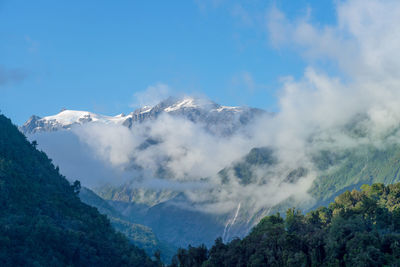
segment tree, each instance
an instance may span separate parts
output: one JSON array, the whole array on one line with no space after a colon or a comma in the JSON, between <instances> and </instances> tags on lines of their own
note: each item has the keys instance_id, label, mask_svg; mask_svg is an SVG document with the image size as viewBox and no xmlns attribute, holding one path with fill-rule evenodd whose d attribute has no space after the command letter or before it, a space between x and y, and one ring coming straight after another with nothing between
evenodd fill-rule
<instances>
[{"instance_id":1,"label":"tree","mask_svg":"<svg viewBox=\"0 0 400 267\"><path fill-rule=\"evenodd\" d=\"M37 148L38 143L36 142L38 141L34 140L32 142L32 146L35 148Z\"/></svg>"},{"instance_id":2,"label":"tree","mask_svg":"<svg viewBox=\"0 0 400 267\"><path fill-rule=\"evenodd\" d=\"M164 266L163 265L161 259L161 254L160 250L156 250L154 253L154 257L156 260L157 265L160 267Z\"/></svg>"},{"instance_id":3,"label":"tree","mask_svg":"<svg viewBox=\"0 0 400 267\"><path fill-rule=\"evenodd\" d=\"M80 181L76 180L75 180L72 186L73 190L73 192L77 195L80 193L81 185Z\"/></svg>"}]
</instances>

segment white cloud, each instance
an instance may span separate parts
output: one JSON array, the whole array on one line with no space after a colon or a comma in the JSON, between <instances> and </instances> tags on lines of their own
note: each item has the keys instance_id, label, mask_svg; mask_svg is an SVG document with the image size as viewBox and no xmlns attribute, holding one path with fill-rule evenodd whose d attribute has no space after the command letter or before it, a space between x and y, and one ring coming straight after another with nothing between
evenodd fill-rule
<instances>
[{"instance_id":1,"label":"white cloud","mask_svg":"<svg viewBox=\"0 0 400 267\"><path fill-rule=\"evenodd\" d=\"M131 138L133 137L130 129L122 125L113 125L97 123L85 124L72 128L72 130L80 139L84 143L91 147L101 159L119 168L122 168L128 165L133 156L133 152L136 146L138 146L142 140L138 138Z\"/></svg>"},{"instance_id":2,"label":"white cloud","mask_svg":"<svg viewBox=\"0 0 400 267\"><path fill-rule=\"evenodd\" d=\"M132 105L131 106L135 108L146 106L153 106L158 103L162 100L166 99L171 94L171 90L169 86L163 83L157 83L157 84L149 86L143 91L136 92L134 95L134 101Z\"/></svg>"},{"instance_id":3,"label":"white cloud","mask_svg":"<svg viewBox=\"0 0 400 267\"><path fill-rule=\"evenodd\" d=\"M274 8L267 14L267 26L271 42L278 47L282 45L296 46L302 49L303 54L310 59L329 59L338 64L341 69L353 79L377 79L384 80L397 78L400 70L400 63L396 56L397 49L400 43L400 34L396 26L400 21L400 4L396 1L383 1L375 0L369 1L354 0L350 1L338 1L337 6L337 24L324 26L312 24L308 16L290 22L281 11Z\"/></svg>"}]
</instances>

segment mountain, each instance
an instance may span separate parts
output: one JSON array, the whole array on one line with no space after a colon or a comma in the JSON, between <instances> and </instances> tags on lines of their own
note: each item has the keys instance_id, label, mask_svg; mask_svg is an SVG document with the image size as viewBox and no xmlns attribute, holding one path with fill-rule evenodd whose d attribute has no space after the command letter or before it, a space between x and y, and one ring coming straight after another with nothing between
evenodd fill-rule
<instances>
[{"instance_id":1,"label":"mountain","mask_svg":"<svg viewBox=\"0 0 400 267\"><path fill-rule=\"evenodd\" d=\"M96 114L85 111L63 110L58 114L41 118L34 115L19 128L25 134L30 134L40 132L56 131L63 129L69 129L73 126L83 124L90 122L99 122L107 124L118 124L126 126L130 128L139 123L155 119L164 114L186 118L195 123L201 123L205 124L206 129L215 134L226 135L231 134L241 127L247 124L256 117L262 114L266 114L264 110L247 107L236 107L222 106L211 101L198 98L189 97L177 98L171 97L152 107L148 106L140 108L127 115L121 114L113 117Z\"/></svg>"},{"instance_id":2,"label":"mountain","mask_svg":"<svg viewBox=\"0 0 400 267\"><path fill-rule=\"evenodd\" d=\"M363 185L361 191L347 191L340 195L327 207L321 207L304 215L300 211L293 208L287 210L285 219L278 214L265 217L253 228L249 235L242 239L236 239L225 245L219 237L209 251L205 246L194 247L190 246L186 249L179 249L170 267L179 266L183 267L196 266L307 266L398 266L400 262L400 183L387 186L379 184Z\"/></svg>"},{"instance_id":3,"label":"mountain","mask_svg":"<svg viewBox=\"0 0 400 267\"><path fill-rule=\"evenodd\" d=\"M246 235L264 216L296 206L306 211L321 205L326 205L333 201L335 197L347 190L358 189L362 184L380 182L386 184L400 181L399 163L400 159L400 147L397 143L396 128L386 136L375 136L368 133L369 118L366 114L358 115L338 129L334 129L330 132L315 132L305 140L307 161L302 162L295 167L282 165L279 157L280 153L273 145L268 147L253 147L243 152L243 156L232 161L216 170L213 177L217 182L214 188L201 192L197 197L204 195L208 204L215 200L221 201L219 189L226 185L240 188L235 194L247 190L246 198L232 201L229 213L215 213L193 208L198 204L191 200L181 187L177 186L173 182L187 177L176 178L167 165L177 158L176 165L179 169L185 169L185 162L182 158L193 156L187 151L192 147L175 141L185 129L181 128L181 119L172 129L173 143L169 144L170 139L162 137L172 132L165 133L164 126L172 120L161 120L154 128L160 127L156 138L152 138L146 129L147 122L152 122L166 114L176 117L185 118L203 127L218 138L202 140L201 145L208 146L208 140L222 142L229 139L237 131L254 129L248 126L260 114L267 114L253 108L223 107L210 101L188 98L178 99L170 98L153 107L143 107L126 116L122 115L108 119L99 115L90 115L91 120L112 125L122 125L134 129L139 125L146 125L141 129L145 134L129 156L129 179L119 183L96 185L90 188L128 222L148 226L159 241L179 246L211 244L216 237L222 236L224 242ZM155 159L156 167L149 180L145 178L148 170L135 166L136 161L141 155L144 160ZM73 116L60 128L55 127L50 129L70 129L71 125L90 123L87 116ZM303 188L300 193L308 194L306 200L296 196L298 182L311 176L313 180ZM47 116L44 121L53 121L54 125L62 124L61 113L49 120ZM49 145L56 150L65 139L55 139ZM352 145L341 146L333 141L336 137ZM46 143L50 136L43 134L38 140L40 144ZM100 152L110 149L107 145L115 139L113 135L104 145ZM150 181L154 187L141 187L141 181ZM95 166L94 169L102 170L102 166L89 163L79 165ZM287 194L280 185L286 186L295 193ZM36 133L55 133L46 131L45 127L40 127ZM227 146L222 156L228 155L233 146ZM174 159L170 151L178 148L178 156ZM281 198L270 204L271 195ZM200 177L199 181L207 181L209 177L205 175ZM228 191L223 195L229 198L234 194ZM277 188L277 195L267 187ZM91 141L99 136L95 134L89 137ZM93 176L98 181L98 175L106 172L102 171ZM171 181L172 187L162 188ZM57 131L57 133L66 133L74 131ZM118 174L110 173L108 179ZM186 138L191 140L193 135L189 134ZM257 187L269 192L257 191ZM129 140L121 143L125 147ZM25 126L34 124L27 122ZM152 177L158 178L151 182ZM195 137L193 142L199 141ZM208 157L207 153L201 157ZM68 175L74 177L79 175Z\"/></svg>"},{"instance_id":4,"label":"mountain","mask_svg":"<svg viewBox=\"0 0 400 267\"><path fill-rule=\"evenodd\" d=\"M136 217L131 216L129 217L123 215L118 211L107 201L97 195L90 189L82 187L79 194L81 201L93 207L96 207L100 213L106 215L115 229L123 234L136 246L145 250L148 255L154 255L158 250L161 254L161 259L165 262L170 262L177 248L172 245L158 240L151 228L141 224L134 223L134 221L141 221Z\"/></svg>"},{"instance_id":5,"label":"mountain","mask_svg":"<svg viewBox=\"0 0 400 267\"><path fill-rule=\"evenodd\" d=\"M321 172L310 189L310 193L317 199L319 204L326 204L332 201L339 194L347 190L357 189L363 184L381 183L388 184L396 183L400 181L400 145L396 144L387 145L379 147L367 144L355 148L351 148L338 152L322 150L315 158L316 165L320 168Z\"/></svg>"},{"instance_id":6,"label":"mountain","mask_svg":"<svg viewBox=\"0 0 400 267\"><path fill-rule=\"evenodd\" d=\"M78 197L80 186L79 181L71 185L59 172L59 169L55 167L45 153L36 149L37 142L29 143L24 135L4 116L0 114L0 249L0 266L158 266L142 250L130 244L124 236L115 232L108 219L94 208L82 203Z\"/></svg>"},{"instance_id":7,"label":"mountain","mask_svg":"<svg viewBox=\"0 0 400 267\"><path fill-rule=\"evenodd\" d=\"M312 197L314 201L310 203L302 203L292 198L289 198L275 206L262 209L252 217L247 219L249 223L246 225L241 225L241 219L229 229L233 236L243 236L259 221L265 216L274 212L281 212L291 207L296 207L305 211L328 205L339 195L348 190L358 189L364 184L381 183L387 185L400 182L400 145L391 143L378 146L371 144L365 144L339 150L337 149L333 150L321 149L314 153L312 160L316 170L317 175L308 192ZM254 171L254 166L260 166L267 169L272 168L277 164L274 158L274 151L266 147L261 147L257 148L253 148L245 157L222 170L219 174L222 179L228 179L226 172L231 172L234 174L229 179L236 178L241 184L246 184L251 183L255 176ZM282 178L282 182L294 182L306 175L310 170L306 167L291 170L287 176Z\"/></svg>"},{"instance_id":8,"label":"mountain","mask_svg":"<svg viewBox=\"0 0 400 267\"><path fill-rule=\"evenodd\" d=\"M226 216L221 216L189 208L194 204L181 193L168 195L169 197L165 199L146 198L146 203L141 202L141 199L136 200L137 190L131 188L130 184L124 184L117 187L109 187L97 189L100 196L104 197L111 206L133 222L150 227L160 241L179 247L184 247L190 244L194 245L198 245L202 244L211 245L213 241L223 233ZM163 197L168 193L163 191L139 189L139 191L157 195ZM115 195L104 194L108 189L118 193ZM153 202L148 201L153 199Z\"/></svg>"},{"instance_id":9,"label":"mountain","mask_svg":"<svg viewBox=\"0 0 400 267\"><path fill-rule=\"evenodd\" d=\"M89 112L84 111L66 110L62 110L58 115L48 116L41 118L35 115L31 116L29 119L20 129L24 134L29 134L38 132L55 131L63 129L69 129L73 126L82 124L90 122L100 122L108 124L111 123L119 124L123 124L129 117L121 114L114 117L110 116L105 116L96 114Z\"/></svg>"},{"instance_id":10,"label":"mountain","mask_svg":"<svg viewBox=\"0 0 400 267\"><path fill-rule=\"evenodd\" d=\"M62 132L84 124L97 123L110 125L123 126L134 129L138 125L152 122L165 115L184 119L199 125L213 136L226 137L240 131L260 116L268 113L262 110L248 107L232 107L222 106L211 101L193 97L175 98L171 97L154 106L140 108L127 115L122 114L114 117L100 115L84 111L63 110L57 115L40 118L34 115L19 129L33 140L39 140L39 145L57 159L50 151L59 149L54 148L56 144L66 143L70 151L72 141L60 136ZM182 198L182 194L178 191L146 188L137 188L128 182L121 185L90 186L94 192L105 200L119 213L125 216L125 221L150 227L160 241L178 246L185 246L189 244L209 244L224 231L228 214L215 215L188 208L194 204L186 198ZM149 136L138 148L130 159L130 168L136 169L135 156L139 153L145 154L147 148L153 149L153 145L163 141ZM96 169L102 170L104 166L95 167L92 161L86 161L81 159L88 149L84 147L75 150L79 155L72 154L73 161L76 165L81 163ZM166 165L169 159L165 161L160 161L156 175L162 179L172 175ZM62 168L68 177L79 177L82 181L86 180L81 173L69 172ZM108 179L116 174L107 171ZM140 179L139 175L129 177L133 180ZM63 161L69 153L63 152ZM143 244L135 243L141 247L147 248ZM78 147L79 140L73 143ZM89 204L101 208L93 203L87 202ZM71 169L76 169L70 162ZM56 161L62 166L62 162ZM100 185L100 177L97 177ZM75 161L79 158L80 163ZM179 127L175 130L179 132ZM105 164L100 162L95 164Z\"/></svg>"},{"instance_id":11,"label":"mountain","mask_svg":"<svg viewBox=\"0 0 400 267\"><path fill-rule=\"evenodd\" d=\"M250 229L264 216L268 213L269 208L260 211L255 215L251 215L246 212L247 208L243 202L242 211L233 218L233 214L214 214L190 208L196 204L186 198L184 194L166 190L152 190L141 188L135 188L131 181L118 186L108 185L98 187L94 189L97 194L108 201L108 203L117 210L137 223L149 226L154 232L158 238L179 247L184 247L190 244L195 245L204 244L208 246L217 238L222 236L224 241L228 241L236 237L241 237L247 234ZM246 185L252 183L253 173L253 167L269 167L277 163L272 149L264 147L259 148L254 148L240 160L225 168L219 172L220 179L225 180L234 178L238 179L239 183ZM293 172L283 181L293 181L305 174L300 170ZM229 177L227 173L231 171L235 174Z\"/></svg>"}]
</instances>

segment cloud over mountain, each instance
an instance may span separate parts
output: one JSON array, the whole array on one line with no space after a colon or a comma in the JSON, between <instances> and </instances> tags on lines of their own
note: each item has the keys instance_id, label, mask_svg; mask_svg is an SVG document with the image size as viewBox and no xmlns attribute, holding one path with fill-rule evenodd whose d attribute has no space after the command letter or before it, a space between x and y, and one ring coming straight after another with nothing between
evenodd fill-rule
<instances>
[{"instance_id":1,"label":"cloud over mountain","mask_svg":"<svg viewBox=\"0 0 400 267\"><path fill-rule=\"evenodd\" d=\"M216 213L232 212L246 206L244 217L251 217L261 209L265 210L290 198L297 198L302 201L311 201L308 191L319 172L313 159L318 152L325 149L337 151L363 144L383 146L400 141L400 60L396 56L400 41L400 3L393 1L354 1L337 2L337 22L333 25L314 25L307 17L292 21L288 20L282 12L274 8L267 14L269 35L275 46L298 49L309 63L304 72L304 76L297 80L291 77L284 78L279 96L279 111L275 115L263 114L253 117L245 109L219 106L214 103L187 98L179 101L167 101L153 107L136 111L124 118L124 123L106 123L92 119L90 123L77 123L71 126L71 133L77 136L82 143L92 150L97 158L117 169L135 171L134 178L139 180L166 179L173 188L178 184L204 185L197 188L190 186L184 192L196 208ZM245 182L232 169L255 147L270 148L275 159L274 164L250 165L252 179ZM219 173L223 168L228 168L225 180ZM328 64L335 66L335 72L329 72ZM290 179L294 172L302 173L295 179Z\"/></svg>"}]
</instances>

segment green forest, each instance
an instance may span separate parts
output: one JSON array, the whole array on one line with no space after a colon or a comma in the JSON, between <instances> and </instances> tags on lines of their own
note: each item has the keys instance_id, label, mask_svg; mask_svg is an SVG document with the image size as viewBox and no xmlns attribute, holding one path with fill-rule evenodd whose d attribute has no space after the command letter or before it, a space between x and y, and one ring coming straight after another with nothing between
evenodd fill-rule
<instances>
[{"instance_id":1,"label":"green forest","mask_svg":"<svg viewBox=\"0 0 400 267\"><path fill-rule=\"evenodd\" d=\"M340 195L327 207L322 207L304 214L294 208L288 209L284 217L278 214L263 218L257 226L253 228L250 234L242 240L236 239L227 244L223 243L221 238L217 239L212 247L208 249L204 246L194 247L190 246L186 249L179 249L170 266L178 266L182 267L193 266L331 266L400 266L400 183L386 186L378 183L371 185L363 185L360 191L355 190L346 192Z\"/></svg>"},{"instance_id":2,"label":"green forest","mask_svg":"<svg viewBox=\"0 0 400 267\"><path fill-rule=\"evenodd\" d=\"M99 213L96 208L91 207L81 202L78 196L81 184L77 181L71 185L59 172L59 167L55 167L45 153L36 149L36 142L29 143L23 134L4 116L0 114L0 261L0 266L158 266L157 262L151 260L143 250L134 246L120 233L115 232L106 216Z\"/></svg>"}]
</instances>

